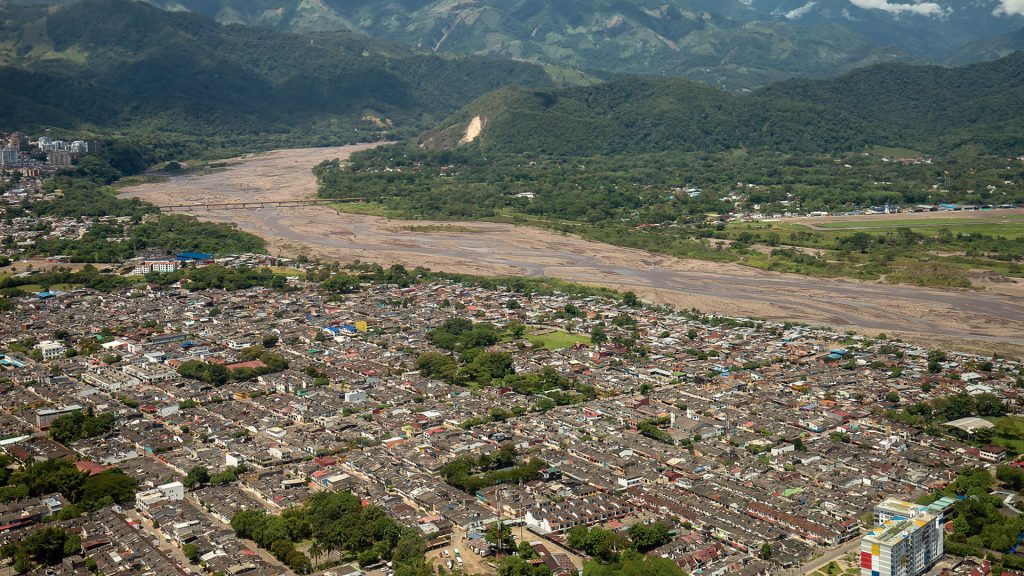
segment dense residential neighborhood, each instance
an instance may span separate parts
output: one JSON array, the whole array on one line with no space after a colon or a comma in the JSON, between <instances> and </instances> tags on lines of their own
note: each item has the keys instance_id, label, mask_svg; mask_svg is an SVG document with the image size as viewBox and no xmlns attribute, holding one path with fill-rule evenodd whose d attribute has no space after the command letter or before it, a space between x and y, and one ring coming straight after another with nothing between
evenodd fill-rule
<instances>
[{"instance_id":1,"label":"dense residential neighborhood","mask_svg":"<svg viewBox=\"0 0 1024 576\"><path fill-rule=\"evenodd\" d=\"M2 448L22 466L62 458L91 476L118 468L137 482L133 500L49 524L77 533L81 544L52 574L84 574L87 557L105 574L167 573L280 574L289 570L231 529L231 521L242 509L280 514L323 492L349 492L421 535L438 567L455 554L479 571L491 571L495 543L485 537L490 526L507 525L517 541L531 543L554 574L574 573L593 552L578 548L579 526L627 534L637 525L663 524L670 532L646 554L670 559L685 571L704 574L780 574L822 554L854 554L863 533L872 528L874 507L887 498L912 500L950 485L962 467L994 466L1017 453L1000 415L1017 411L1021 366L1015 361L925 350L905 343L808 327L701 315L601 297L531 294L453 283L367 284L344 296L295 275L289 277L287 290L189 290L186 281L164 287L145 283L108 294L71 286L12 297L0 331L3 348ZM425 361L450 356L439 334L462 318L502 334L478 354L510 360L504 370L462 381ZM70 503L57 491L37 497L5 498L3 542L18 542ZM941 419L922 430L900 410L959 395L996 405L946 427ZM451 471L453 463L506 459L497 472L533 467L513 481L493 478L482 465L470 483ZM109 426L91 434L68 428L74 415L90 420L109 416ZM527 390L520 387L531 374L560 385ZM223 378L206 381L196 367L222 367ZM264 263L257 256L221 260L225 266ZM953 504L933 505L933 520ZM341 557L325 556L335 575ZM200 467L213 481L192 478ZM350 570L389 570L353 564Z\"/></svg>"}]
</instances>

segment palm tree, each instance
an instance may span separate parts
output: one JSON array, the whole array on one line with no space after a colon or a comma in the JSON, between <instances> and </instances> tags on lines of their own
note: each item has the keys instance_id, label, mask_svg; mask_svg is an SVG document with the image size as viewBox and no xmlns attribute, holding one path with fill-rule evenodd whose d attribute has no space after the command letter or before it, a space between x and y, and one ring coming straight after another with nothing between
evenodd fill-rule
<instances>
[{"instance_id":1,"label":"palm tree","mask_svg":"<svg viewBox=\"0 0 1024 576\"><path fill-rule=\"evenodd\" d=\"M309 554L313 559L314 564L314 568L317 568L319 564L318 560L322 555L324 551L319 540L314 539L309 549Z\"/></svg>"},{"instance_id":2,"label":"palm tree","mask_svg":"<svg viewBox=\"0 0 1024 576\"><path fill-rule=\"evenodd\" d=\"M326 553L326 559L329 563L331 555L337 548L336 543L330 538L326 538L323 543L323 548Z\"/></svg>"}]
</instances>

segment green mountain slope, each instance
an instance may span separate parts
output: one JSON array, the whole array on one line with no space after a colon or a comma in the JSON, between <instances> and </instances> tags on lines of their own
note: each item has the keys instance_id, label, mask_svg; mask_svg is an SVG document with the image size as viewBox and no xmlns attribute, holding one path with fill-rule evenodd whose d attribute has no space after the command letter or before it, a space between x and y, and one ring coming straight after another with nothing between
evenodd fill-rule
<instances>
[{"instance_id":1,"label":"green mountain slope","mask_svg":"<svg viewBox=\"0 0 1024 576\"><path fill-rule=\"evenodd\" d=\"M301 32L316 30L358 30L373 37L394 40L423 50L522 59L583 69L619 73L682 76L734 89L759 86L776 80L799 76L823 77L873 63L912 59L907 53L875 43L841 23L825 20L809 25L795 23L739 0L236 0L144 0L165 9L196 11L226 23L243 23Z\"/></svg>"},{"instance_id":2,"label":"green mountain slope","mask_svg":"<svg viewBox=\"0 0 1024 576\"><path fill-rule=\"evenodd\" d=\"M528 90L509 87L481 98L421 138L429 147L450 147L472 138L473 145L497 152L532 152L573 156L635 153L674 150L713 151L735 148L752 148L792 152L855 150L871 144L926 150L945 150L968 144L1019 154L1024 125L1024 53L1017 53L997 61L956 69L938 67L889 64L862 69L834 79L785 81L748 94L736 94L680 79L623 79L592 87L558 90Z\"/></svg>"},{"instance_id":3,"label":"green mountain slope","mask_svg":"<svg viewBox=\"0 0 1024 576\"><path fill-rule=\"evenodd\" d=\"M423 53L350 33L315 34L307 37L242 26L223 26L196 14L167 12L128 0L84 0L59 9L0 6L0 100L0 125L29 129L45 128L115 130L135 134L171 133L181 138L218 139L231 146L258 140L271 144L343 142L377 137L381 131L416 134L477 97L509 83L540 87L554 84L546 71L538 65L473 57L442 57Z\"/></svg>"},{"instance_id":4,"label":"green mountain slope","mask_svg":"<svg viewBox=\"0 0 1024 576\"><path fill-rule=\"evenodd\" d=\"M997 59L1019 50L1024 50L1024 28L1019 29L993 38L989 38L966 44L949 55L944 63L955 66L976 62Z\"/></svg>"}]
</instances>

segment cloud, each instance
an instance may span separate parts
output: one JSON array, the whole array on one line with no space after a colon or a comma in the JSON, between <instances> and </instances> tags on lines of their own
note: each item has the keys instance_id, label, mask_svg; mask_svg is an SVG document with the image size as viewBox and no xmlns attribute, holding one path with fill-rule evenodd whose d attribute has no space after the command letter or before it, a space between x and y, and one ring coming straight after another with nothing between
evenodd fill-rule
<instances>
[{"instance_id":1,"label":"cloud","mask_svg":"<svg viewBox=\"0 0 1024 576\"><path fill-rule=\"evenodd\" d=\"M816 1L809 1L804 5L798 8L792 10L786 13L785 15L786 19L795 20L800 18L806 14L816 5ZM1017 0L1023 2L1024 0Z\"/></svg>"},{"instance_id":2,"label":"cloud","mask_svg":"<svg viewBox=\"0 0 1024 576\"><path fill-rule=\"evenodd\" d=\"M1024 15L1024 0L1000 0L1000 5L995 9L994 14L1011 16L1016 15Z\"/></svg>"},{"instance_id":3,"label":"cloud","mask_svg":"<svg viewBox=\"0 0 1024 576\"><path fill-rule=\"evenodd\" d=\"M935 2L919 2L895 3L890 0L849 0L854 5L863 9L869 9L880 10L895 14L904 13L909 13L930 16L944 16L951 10L943 7ZM1004 4L1008 2L1020 4L1024 4L1024 0L1001 0Z\"/></svg>"}]
</instances>

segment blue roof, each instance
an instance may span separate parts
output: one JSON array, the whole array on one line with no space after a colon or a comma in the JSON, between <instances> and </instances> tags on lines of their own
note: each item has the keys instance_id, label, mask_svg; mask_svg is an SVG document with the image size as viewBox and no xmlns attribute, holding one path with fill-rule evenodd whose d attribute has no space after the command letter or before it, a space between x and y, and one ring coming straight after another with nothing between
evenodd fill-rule
<instances>
[{"instance_id":1,"label":"blue roof","mask_svg":"<svg viewBox=\"0 0 1024 576\"><path fill-rule=\"evenodd\" d=\"M56 296L56 293L49 291L44 291L36 293L37 297L41 298L42 299L51 298Z\"/></svg>"},{"instance_id":2,"label":"blue roof","mask_svg":"<svg viewBox=\"0 0 1024 576\"><path fill-rule=\"evenodd\" d=\"M212 258L212 254L203 253L195 252L185 252L177 255L176 258L178 260L207 260Z\"/></svg>"}]
</instances>

